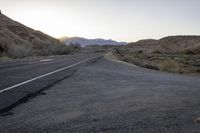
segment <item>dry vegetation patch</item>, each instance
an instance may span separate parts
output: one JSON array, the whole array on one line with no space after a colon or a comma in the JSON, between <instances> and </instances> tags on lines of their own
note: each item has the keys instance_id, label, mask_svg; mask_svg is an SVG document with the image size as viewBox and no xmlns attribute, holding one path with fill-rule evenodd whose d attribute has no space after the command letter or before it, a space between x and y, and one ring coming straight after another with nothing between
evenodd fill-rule
<instances>
[{"instance_id":1,"label":"dry vegetation patch","mask_svg":"<svg viewBox=\"0 0 200 133\"><path fill-rule=\"evenodd\" d=\"M196 54L196 55L178 54L166 54L158 52L159 51L152 53L144 53L141 51L130 51L132 50L125 47L121 47L116 49L113 52L114 55L120 60L130 63L143 67L151 69L169 72L176 73L181 73L179 74L188 73L199 73L200 71L200 55Z\"/></svg>"}]
</instances>

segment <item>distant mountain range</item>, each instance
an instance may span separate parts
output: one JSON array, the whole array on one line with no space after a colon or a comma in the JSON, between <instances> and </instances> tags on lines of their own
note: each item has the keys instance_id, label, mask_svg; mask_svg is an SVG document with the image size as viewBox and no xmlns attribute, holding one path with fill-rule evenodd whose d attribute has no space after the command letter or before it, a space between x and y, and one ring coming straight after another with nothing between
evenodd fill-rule
<instances>
[{"instance_id":1,"label":"distant mountain range","mask_svg":"<svg viewBox=\"0 0 200 133\"><path fill-rule=\"evenodd\" d=\"M59 39L60 41L68 45L68 44L73 43L73 44L77 43L81 45L82 47L90 45L125 45L128 43L124 42L119 42L109 39L110 40L100 39L102 38L94 39L88 39L80 37L63 37Z\"/></svg>"}]
</instances>

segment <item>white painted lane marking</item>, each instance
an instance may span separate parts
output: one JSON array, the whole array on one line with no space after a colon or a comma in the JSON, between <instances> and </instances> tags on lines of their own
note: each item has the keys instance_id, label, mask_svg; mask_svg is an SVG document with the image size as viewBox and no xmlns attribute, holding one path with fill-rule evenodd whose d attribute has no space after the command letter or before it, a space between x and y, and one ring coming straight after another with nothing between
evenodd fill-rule
<instances>
[{"instance_id":1,"label":"white painted lane marking","mask_svg":"<svg viewBox=\"0 0 200 133\"><path fill-rule=\"evenodd\" d=\"M45 60L40 60L40 62L46 62L54 60L52 59L43 59Z\"/></svg>"},{"instance_id":2,"label":"white painted lane marking","mask_svg":"<svg viewBox=\"0 0 200 133\"><path fill-rule=\"evenodd\" d=\"M95 57L89 58L80 62L76 63L66 67L53 71L48 73L34 78L23 82L12 86L8 87L4 89L0 90L0 93L2 93L6 91L10 90L23 85L31 82L44 77L48 76L53 74L64 70L78 65L93 59L96 58L100 57L101 56L97 56Z\"/></svg>"}]
</instances>

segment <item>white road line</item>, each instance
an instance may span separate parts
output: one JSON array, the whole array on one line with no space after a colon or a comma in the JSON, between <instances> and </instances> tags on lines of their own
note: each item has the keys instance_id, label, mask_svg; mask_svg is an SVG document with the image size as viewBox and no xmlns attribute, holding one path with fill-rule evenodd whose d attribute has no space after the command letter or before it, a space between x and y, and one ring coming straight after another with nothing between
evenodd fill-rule
<instances>
[{"instance_id":1,"label":"white road line","mask_svg":"<svg viewBox=\"0 0 200 133\"><path fill-rule=\"evenodd\" d=\"M45 60L40 60L40 62L46 62L54 60L52 59L43 59Z\"/></svg>"},{"instance_id":2,"label":"white road line","mask_svg":"<svg viewBox=\"0 0 200 133\"><path fill-rule=\"evenodd\" d=\"M0 93L2 93L6 91L10 90L23 85L31 82L44 77L48 76L53 74L64 70L78 65L93 59L101 56L96 56L98 57L93 57L82 61L68 66L54 71L48 73L34 78L20 83L6 88L1 90L0 89Z\"/></svg>"}]
</instances>

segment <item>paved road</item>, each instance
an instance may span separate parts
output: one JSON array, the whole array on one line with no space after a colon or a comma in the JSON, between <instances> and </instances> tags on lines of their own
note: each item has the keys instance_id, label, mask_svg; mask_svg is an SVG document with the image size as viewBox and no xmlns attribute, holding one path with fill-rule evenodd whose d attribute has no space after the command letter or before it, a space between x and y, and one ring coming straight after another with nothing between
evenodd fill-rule
<instances>
[{"instance_id":1,"label":"paved road","mask_svg":"<svg viewBox=\"0 0 200 133\"><path fill-rule=\"evenodd\" d=\"M43 89L44 89L52 85L62 79L66 77L71 75L75 71L74 67L69 69L68 67L75 64L79 63L88 63L92 57L93 61L94 60L93 58L98 56L101 54L77 54L75 55L62 56L48 57L44 57L32 59L26 59L14 61L6 62L1 62L0 65L0 112L4 112L22 102L27 99L27 98L36 94ZM89 60L87 61L85 62L85 60Z\"/></svg>"},{"instance_id":2,"label":"paved road","mask_svg":"<svg viewBox=\"0 0 200 133\"><path fill-rule=\"evenodd\" d=\"M81 67L69 77L56 84L36 97L4 114L0 115L0 132L23 133L45 133L82 132L86 133L91 132L112 132L149 133L196 133L200 132L200 124L194 121L200 117L200 77L178 75L165 73L146 69L128 66L127 65L114 62L102 58L94 62L89 63Z\"/></svg>"}]
</instances>

